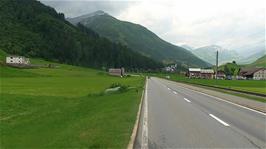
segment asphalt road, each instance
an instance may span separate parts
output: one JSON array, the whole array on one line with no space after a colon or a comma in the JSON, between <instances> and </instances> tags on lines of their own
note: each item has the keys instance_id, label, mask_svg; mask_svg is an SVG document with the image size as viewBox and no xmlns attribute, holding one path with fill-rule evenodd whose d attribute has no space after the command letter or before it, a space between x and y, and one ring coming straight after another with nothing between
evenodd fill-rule
<instances>
[{"instance_id":1,"label":"asphalt road","mask_svg":"<svg viewBox=\"0 0 266 149\"><path fill-rule=\"evenodd\" d=\"M156 78L151 78L147 80L146 93L146 97L143 102L143 106L141 114L141 119L135 143L133 148L266 148L266 116L265 114L226 102L215 97L206 95L181 86L174 82Z\"/></svg>"}]
</instances>

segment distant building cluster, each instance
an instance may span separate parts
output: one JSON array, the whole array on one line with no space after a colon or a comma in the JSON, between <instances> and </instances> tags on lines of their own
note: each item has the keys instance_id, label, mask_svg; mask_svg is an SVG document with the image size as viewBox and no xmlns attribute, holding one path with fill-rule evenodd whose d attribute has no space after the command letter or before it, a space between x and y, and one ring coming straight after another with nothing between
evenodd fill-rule
<instances>
[{"instance_id":1,"label":"distant building cluster","mask_svg":"<svg viewBox=\"0 0 266 149\"><path fill-rule=\"evenodd\" d=\"M175 65L171 65L164 68L165 71L168 72L175 72L177 68L177 64L173 64Z\"/></svg>"},{"instance_id":2,"label":"distant building cluster","mask_svg":"<svg viewBox=\"0 0 266 149\"><path fill-rule=\"evenodd\" d=\"M246 68L240 69L240 71L238 75L234 76L226 76L225 72L220 70L217 73L217 75L213 69L189 68L189 69L187 73L187 76L190 78L194 78L209 79L213 79L215 78L220 79L224 79L233 80L231 79L240 80L266 80L266 68Z\"/></svg>"}]
</instances>

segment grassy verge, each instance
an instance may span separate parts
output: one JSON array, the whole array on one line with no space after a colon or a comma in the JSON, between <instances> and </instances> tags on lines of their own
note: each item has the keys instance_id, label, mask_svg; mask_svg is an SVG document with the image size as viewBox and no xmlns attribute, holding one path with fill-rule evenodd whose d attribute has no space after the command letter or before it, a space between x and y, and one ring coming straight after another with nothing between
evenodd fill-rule
<instances>
[{"instance_id":1,"label":"grassy verge","mask_svg":"<svg viewBox=\"0 0 266 149\"><path fill-rule=\"evenodd\" d=\"M109 76L103 72L91 69L59 64L56 65L59 67L53 68L27 69L18 69L1 66L0 113L0 139L1 141L0 148L95 148L126 148L133 128L139 104L144 83L144 77L134 77L122 78ZM116 92L109 94L102 94L105 90L115 83L130 87L122 92ZM38 63L39 59L34 61Z\"/></svg>"},{"instance_id":2,"label":"grassy verge","mask_svg":"<svg viewBox=\"0 0 266 149\"><path fill-rule=\"evenodd\" d=\"M230 91L222 89L219 89L211 87L201 86L202 85L208 85L226 88L229 88L238 90L242 90L252 92L265 94L266 90L266 83L265 81L249 80L216 80L196 79L189 79L183 76L174 74L146 74L149 75L159 77L178 82L185 83L198 86L198 87L205 88L226 93L233 95L234 95L247 98L249 99L258 101L266 103L266 98L261 97L247 94ZM171 78L166 78L166 76L168 76Z\"/></svg>"}]
</instances>

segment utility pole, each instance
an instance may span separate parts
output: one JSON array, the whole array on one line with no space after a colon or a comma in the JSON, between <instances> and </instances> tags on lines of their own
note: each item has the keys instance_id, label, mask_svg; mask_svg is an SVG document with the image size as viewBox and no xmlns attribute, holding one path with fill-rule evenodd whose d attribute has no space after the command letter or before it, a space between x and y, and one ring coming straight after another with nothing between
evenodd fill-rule
<instances>
[{"instance_id":1,"label":"utility pole","mask_svg":"<svg viewBox=\"0 0 266 149\"><path fill-rule=\"evenodd\" d=\"M217 49L216 56L216 72L215 79L217 79L218 67L218 51Z\"/></svg>"}]
</instances>

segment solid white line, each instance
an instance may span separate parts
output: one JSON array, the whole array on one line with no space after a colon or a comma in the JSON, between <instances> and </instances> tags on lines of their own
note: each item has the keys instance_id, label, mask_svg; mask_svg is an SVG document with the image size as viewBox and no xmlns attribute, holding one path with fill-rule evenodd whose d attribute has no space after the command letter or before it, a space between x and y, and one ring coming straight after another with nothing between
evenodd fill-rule
<instances>
[{"instance_id":1,"label":"solid white line","mask_svg":"<svg viewBox=\"0 0 266 149\"><path fill-rule=\"evenodd\" d=\"M147 91L148 86L148 82L147 80L145 91L144 105L144 109L143 122L142 138L142 140L141 149L148 149L148 101L147 103L148 97L147 93L148 89Z\"/></svg>"},{"instance_id":2,"label":"solid white line","mask_svg":"<svg viewBox=\"0 0 266 149\"><path fill-rule=\"evenodd\" d=\"M195 92L199 92L199 93L204 95L207 96L212 97L217 99L231 104L245 109L258 113L262 114L262 115L266 116L266 113L261 112L247 107L234 103L220 98L218 97L217 97L207 94L197 91Z\"/></svg>"},{"instance_id":3,"label":"solid white line","mask_svg":"<svg viewBox=\"0 0 266 149\"><path fill-rule=\"evenodd\" d=\"M249 110L263 115L266 116L266 113L261 112L247 107L234 103L221 98L210 95L199 91L197 91L193 89L188 88L181 86L179 86L179 87L193 91L203 95L211 97L221 101L223 101L230 104L243 108Z\"/></svg>"},{"instance_id":4,"label":"solid white line","mask_svg":"<svg viewBox=\"0 0 266 149\"><path fill-rule=\"evenodd\" d=\"M211 114L209 114L210 116L216 120L221 123L225 126L231 126L217 117Z\"/></svg>"},{"instance_id":5,"label":"solid white line","mask_svg":"<svg viewBox=\"0 0 266 149\"><path fill-rule=\"evenodd\" d=\"M186 98L183 99L187 101L188 102L192 102Z\"/></svg>"},{"instance_id":6,"label":"solid white line","mask_svg":"<svg viewBox=\"0 0 266 149\"><path fill-rule=\"evenodd\" d=\"M174 94L177 94L177 92L173 91Z\"/></svg>"}]
</instances>

